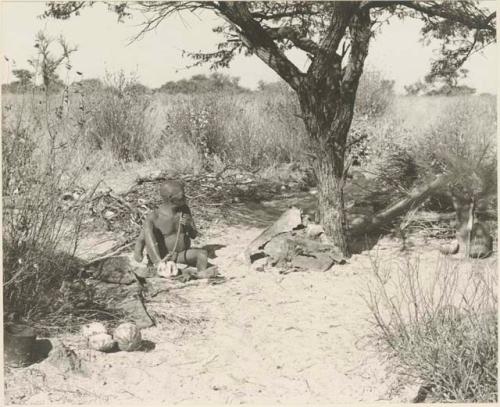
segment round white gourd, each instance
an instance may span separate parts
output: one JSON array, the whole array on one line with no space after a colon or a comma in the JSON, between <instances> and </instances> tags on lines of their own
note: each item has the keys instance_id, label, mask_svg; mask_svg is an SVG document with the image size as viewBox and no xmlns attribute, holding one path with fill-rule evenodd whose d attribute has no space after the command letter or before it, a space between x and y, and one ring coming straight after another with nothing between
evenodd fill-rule
<instances>
[{"instance_id":1,"label":"round white gourd","mask_svg":"<svg viewBox=\"0 0 500 407\"><path fill-rule=\"evenodd\" d=\"M88 338L89 342L89 347L92 349L103 352L109 352L114 348L116 343L113 339L111 335L107 334L101 334L97 334L93 335Z\"/></svg>"},{"instance_id":2,"label":"round white gourd","mask_svg":"<svg viewBox=\"0 0 500 407\"><path fill-rule=\"evenodd\" d=\"M107 329L102 323L96 322L82 326L82 334L87 338L94 335L101 334L107 334Z\"/></svg>"},{"instance_id":3,"label":"round white gourd","mask_svg":"<svg viewBox=\"0 0 500 407\"><path fill-rule=\"evenodd\" d=\"M158 267L157 271L159 276L166 278L172 277L178 275L178 269L176 263L172 261L167 261L166 263L162 262Z\"/></svg>"},{"instance_id":4,"label":"round white gourd","mask_svg":"<svg viewBox=\"0 0 500 407\"><path fill-rule=\"evenodd\" d=\"M117 343L120 350L127 351L131 351L135 350L141 346L142 340L141 332L134 323L123 323L116 328L113 334L113 338Z\"/></svg>"}]
</instances>

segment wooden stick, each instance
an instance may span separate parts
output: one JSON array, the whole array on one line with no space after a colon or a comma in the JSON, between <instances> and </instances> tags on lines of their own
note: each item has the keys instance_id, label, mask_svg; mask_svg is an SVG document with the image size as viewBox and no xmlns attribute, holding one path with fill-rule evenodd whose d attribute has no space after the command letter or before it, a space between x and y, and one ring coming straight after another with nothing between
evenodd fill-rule
<instances>
[{"instance_id":1,"label":"wooden stick","mask_svg":"<svg viewBox=\"0 0 500 407\"><path fill-rule=\"evenodd\" d=\"M97 258L91 260L87 262L87 266L88 266L99 261L101 261L111 257L119 253L125 249L135 244L135 242L131 242L122 246L121 246L112 252Z\"/></svg>"}]
</instances>

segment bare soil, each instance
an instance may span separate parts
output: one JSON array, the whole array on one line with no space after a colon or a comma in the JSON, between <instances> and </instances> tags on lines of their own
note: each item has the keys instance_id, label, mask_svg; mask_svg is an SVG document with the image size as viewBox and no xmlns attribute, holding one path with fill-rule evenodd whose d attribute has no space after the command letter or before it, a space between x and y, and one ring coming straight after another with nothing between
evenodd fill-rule
<instances>
[{"instance_id":1,"label":"bare soil","mask_svg":"<svg viewBox=\"0 0 500 407\"><path fill-rule=\"evenodd\" d=\"M235 225L222 224L214 227L197 244L221 244L214 260L227 280L220 284L212 285L203 280L186 283L171 283L169 290L150 299L146 305L158 322L157 326L142 330L142 336L148 346L142 351L105 353L89 350L80 335L67 335L59 338L83 359L87 367L87 374L64 373L54 368L45 361L26 368L7 370L5 391L7 403L45 404L50 403L140 402L193 403L323 403L389 400L394 401L410 401L417 394L419 383L402 375L374 338L370 312L363 299L371 280L371 262L375 256L386 265L405 262L408 256L419 256L426 269L433 270L441 255L424 240L415 239L409 253L400 251L401 243L386 237L370 250L355 256L345 265L336 265L328 272L300 272L281 275L278 271L260 272L250 271L242 256L244 249L263 230L264 224L252 220L250 211L246 221ZM477 264L495 263L496 257ZM252 219L265 219L263 214Z\"/></svg>"}]
</instances>

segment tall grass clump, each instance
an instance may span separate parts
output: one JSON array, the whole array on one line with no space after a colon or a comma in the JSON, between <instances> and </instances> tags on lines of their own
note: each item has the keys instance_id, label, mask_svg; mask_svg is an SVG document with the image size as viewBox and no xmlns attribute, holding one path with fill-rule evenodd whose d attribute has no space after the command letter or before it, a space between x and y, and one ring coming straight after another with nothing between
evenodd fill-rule
<instances>
[{"instance_id":1,"label":"tall grass clump","mask_svg":"<svg viewBox=\"0 0 500 407\"><path fill-rule=\"evenodd\" d=\"M87 124L88 128L86 138L92 150L109 150L116 161L127 162L137 161L142 162L158 155L158 149L160 145L160 134L154 127L155 112L155 106L152 96L144 90L133 76L128 76L123 72L107 74L104 81L104 87L90 94L88 100Z\"/></svg>"},{"instance_id":2,"label":"tall grass clump","mask_svg":"<svg viewBox=\"0 0 500 407\"><path fill-rule=\"evenodd\" d=\"M51 63L43 60L53 58L47 49L53 43L43 35L44 42L38 41L42 50L39 55L41 71L36 74L43 76L44 93L38 94L28 92L17 99L17 103L2 111L2 148L3 228L2 232L4 320L33 320L46 318L52 314L88 305L87 290L79 290L68 297L68 290L62 290L64 284L78 280L79 263L74 257L80 235L86 202L89 195L78 194L78 178L82 171L75 158L78 153L77 148L84 129L75 123L81 118L72 115L66 87L62 95L55 98L49 94L50 76L42 70L44 66L54 67ZM57 60L68 62L68 54ZM71 201L64 199L71 196Z\"/></svg>"},{"instance_id":3,"label":"tall grass clump","mask_svg":"<svg viewBox=\"0 0 500 407\"><path fill-rule=\"evenodd\" d=\"M426 390L438 401L472 402L497 402L498 352L497 299L496 270L493 264L478 270L478 263L453 263L446 261L439 262L436 270L427 270L414 258L401 266L396 271L390 272L374 262L372 266L375 284L370 285L367 302L371 310L377 335L385 344L387 349L396 356L402 371L421 382Z\"/></svg>"}]
</instances>

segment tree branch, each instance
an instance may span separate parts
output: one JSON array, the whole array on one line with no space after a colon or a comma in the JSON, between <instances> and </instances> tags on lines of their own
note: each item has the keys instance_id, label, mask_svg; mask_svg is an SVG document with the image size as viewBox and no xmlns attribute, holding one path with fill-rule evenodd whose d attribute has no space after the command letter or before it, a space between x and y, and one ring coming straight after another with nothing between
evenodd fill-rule
<instances>
[{"instance_id":1,"label":"tree branch","mask_svg":"<svg viewBox=\"0 0 500 407\"><path fill-rule=\"evenodd\" d=\"M413 9L429 16L434 17L438 17L459 23L472 29L485 30L496 33L496 27L490 24L494 19L497 13L495 12L486 17L478 8L474 7L474 10L469 13L454 7L457 3L459 6L463 2L446 2L442 3L431 1L427 2L407 1L391 2L392 3L397 3L402 6Z\"/></svg>"},{"instance_id":2,"label":"tree branch","mask_svg":"<svg viewBox=\"0 0 500 407\"><path fill-rule=\"evenodd\" d=\"M244 44L289 84L293 89L297 90L301 85L304 74L281 52L276 44L260 23L253 19L246 2L218 2L216 8L220 14L232 24L239 28L238 33Z\"/></svg>"},{"instance_id":3,"label":"tree branch","mask_svg":"<svg viewBox=\"0 0 500 407\"><path fill-rule=\"evenodd\" d=\"M319 47L317 43L310 39L301 36L300 32L294 28L289 26L285 26L287 27L265 28L265 30L272 39L277 40L288 40L292 42L296 47L310 54L314 55L319 51Z\"/></svg>"},{"instance_id":4,"label":"tree branch","mask_svg":"<svg viewBox=\"0 0 500 407\"><path fill-rule=\"evenodd\" d=\"M296 17L298 13L297 13L296 9L292 11L282 12L280 13L268 14L261 12L255 12L251 13L251 17L261 20L274 20L282 18L289 18ZM303 11L299 14L304 15L317 15L320 13L315 11L310 10L308 11Z\"/></svg>"},{"instance_id":5,"label":"tree branch","mask_svg":"<svg viewBox=\"0 0 500 407\"><path fill-rule=\"evenodd\" d=\"M358 13L353 19L353 21L350 26L351 40L350 44L351 48L348 61L342 78L342 87L343 91L350 95L354 95L357 89L357 85L363 70L365 60L368 53L369 43L371 36L371 24L369 11L363 10Z\"/></svg>"},{"instance_id":6,"label":"tree branch","mask_svg":"<svg viewBox=\"0 0 500 407\"><path fill-rule=\"evenodd\" d=\"M328 69L332 69L334 64L339 70L341 58L337 53L337 49L342 39L345 36L347 27L359 4L354 2L336 2L332 4L333 9L331 15L330 24L326 33L319 46L321 51L312 62L308 70L308 76L318 76L321 70Z\"/></svg>"},{"instance_id":7,"label":"tree branch","mask_svg":"<svg viewBox=\"0 0 500 407\"><path fill-rule=\"evenodd\" d=\"M363 1L359 9L385 8L397 5L409 8L424 14L430 17L438 17L459 23L472 29L485 30L496 33L496 27L490 24L496 18L496 11L487 16L483 14L482 10L475 6L472 2L458 1L439 2L435 1L412 1L399 0L395 1ZM470 6L471 10L466 10L466 8L460 9L456 6L464 6L462 5Z\"/></svg>"}]
</instances>

